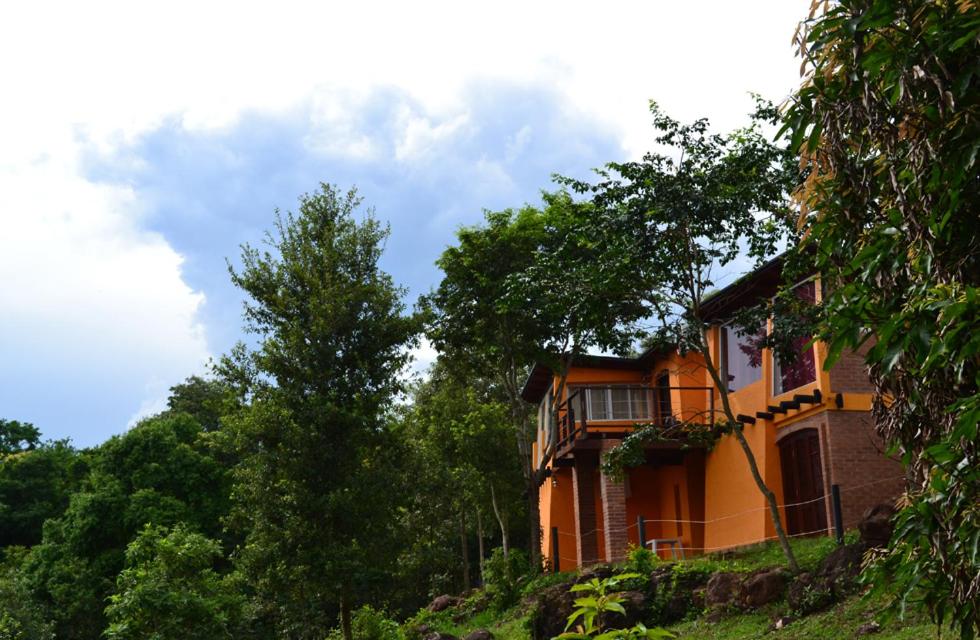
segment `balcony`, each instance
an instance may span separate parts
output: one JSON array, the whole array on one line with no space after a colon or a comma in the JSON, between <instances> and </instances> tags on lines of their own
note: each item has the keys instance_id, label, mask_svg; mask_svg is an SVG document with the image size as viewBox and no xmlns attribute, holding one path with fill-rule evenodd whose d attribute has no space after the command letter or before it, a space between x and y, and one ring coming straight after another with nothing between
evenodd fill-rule
<instances>
[{"instance_id":1,"label":"balcony","mask_svg":"<svg viewBox=\"0 0 980 640\"><path fill-rule=\"evenodd\" d=\"M585 385L570 388L568 398L558 406L556 460L568 455L579 442L592 438L623 437L638 427L653 425L666 429L685 424L710 425L715 421L714 395L712 387L689 386L655 387L616 385Z\"/></svg>"}]
</instances>

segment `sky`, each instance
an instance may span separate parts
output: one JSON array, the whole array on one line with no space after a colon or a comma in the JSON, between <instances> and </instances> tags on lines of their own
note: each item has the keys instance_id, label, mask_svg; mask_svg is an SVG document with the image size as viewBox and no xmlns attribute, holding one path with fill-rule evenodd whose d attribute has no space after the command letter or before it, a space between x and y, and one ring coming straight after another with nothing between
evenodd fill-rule
<instances>
[{"instance_id":1,"label":"sky","mask_svg":"<svg viewBox=\"0 0 980 640\"><path fill-rule=\"evenodd\" d=\"M93 446L164 407L169 387L196 373L242 338L241 298L228 279L227 265L237 263L242 243L259 244L277 209L295 210L298 197L324 182L358 189L364 200L392 228L382 266L407 290L408 305L439 282L435 260L460 226L479 223L484 211L537 203L555 173L583 178L607 162L637 158L651 147L649 99L680 120L708 117L719 132L744 125L754 92L781 102L800 82L790 38L809 8L809 0L586 2L171 2L6 3L0 10L0 381L0 418L33 422L48 439L70 438L78 446ZM424 366L434 354L423 346L416 366Z\"/></svg>"}]
</instances>

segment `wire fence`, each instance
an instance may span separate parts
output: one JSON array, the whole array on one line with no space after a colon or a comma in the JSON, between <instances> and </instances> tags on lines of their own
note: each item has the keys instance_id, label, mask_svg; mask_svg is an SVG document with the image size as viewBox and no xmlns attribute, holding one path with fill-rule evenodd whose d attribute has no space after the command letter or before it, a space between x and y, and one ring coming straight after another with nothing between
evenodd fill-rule
<instances>
[{"instance_id":1,"label":"wire fence","mask_svg":"<svg viewBox=\"0 0 980 640\"><path fill-rule=\"evenodd\" d=\"M706 525L730 520L751 514L769 510L769 505L754 508L706 520L676 519L642 519L643 525L652 524L673 524ZM742 542L737 545L724 545L712 547L683 547L683 552L712 552L732 549L736 546L751 545L778 539L777 535ZM584 537L599 533L627 533L641 525L638 521L619 527L606 527L598 528L579 534ZM840 493L843 494L885 483L892 483L904 479L904 475L877 480L863 484L840 488ZM776 505L782 509L798 507L826 501L830 496L826 494L817 498L798 502ZM813 530L789 535L789 538L804 537L822 533L828 533L831 529L830 525ZM574 538L578 537L576 533L558 530L553 531L559 535ZM559 555L560 561L578 564L579 560ZM858 521L842 523L844 529L852 528L857 525Z\"/></svg>"}]
</instances>

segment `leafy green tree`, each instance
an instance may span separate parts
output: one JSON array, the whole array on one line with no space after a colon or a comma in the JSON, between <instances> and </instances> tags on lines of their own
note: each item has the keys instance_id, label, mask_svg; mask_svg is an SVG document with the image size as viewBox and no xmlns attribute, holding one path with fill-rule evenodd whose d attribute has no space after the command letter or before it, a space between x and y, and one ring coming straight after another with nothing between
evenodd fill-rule
<instances>
[{"instance_id":1,"label":"leafy green tree","mask_svg":"<svg viewBox=\"0 0 980 640\"><path fill-rule=\"evenodd\" d=\"M44 611L31 597L21 568L28 550L24 548L8 547L0 552L0 640L54 640L53 625L48 621Z\"/></svg>"},{"instance_id":2,"label":"leafy green tree","mask_svg":"<svg viewBox=\"0 0 980 640\"><path fill-rule=\"evenodd\" d=\"M228 511L230 483L228 472L213 456L202 437L203 431L197 421L186 413L145 419L125 434L114 437L88 454L90 469L79 490L72 494L64 514L45 523L42 542L33 548L23 567L34 598L51 612L59 638L84 640L97 638L105 627L103 612L105 600L115 587L115 577L123 569L126 546L146 524L170 526L183 522L213 537L220 536L222 519Z\"/></svg>"},{"instance_id":3,"label":"leafy green tree","mask_svg":"<svg viewBox=\"0 0 980 640\"><path fill-rule=\"evenodd\" d=\"M171 387L167 404L169 412L186 413L194 417L207 432L215 431L220 428L222 418L234 412L240 404L232 386L225 381L219 379L191 376L181 383Z\"/></svg>"},{"instance_id":4,"label":"leafy green tree","mask_svg":"<svg viewBox=\"0 0 980 640\"><path fill-rule=\"evenodd\" d=\"M126 548L126 567L116 578L116 593L111 596L105 612L109 624L104 635L111 640L159 640L236 638L243 617L244 597L233 576L222 575L215 570L215 565L223 556L220 543L193 532L180 523L171 529L147 525Z\"/></svg>"},{"instance_id":5,"label":"leafy green tree","mask_svg":"<svg viewBox=\"0 0 980 640\"><path fill-rule=\"evenodd\" d=\"M404 314L403 293L378 266L388 231L369 214L360 222L355 216L361 202L353 190L344 194L326 184L318 192L301 197L298 213L278 214L265 251L244 245L240 271L230 267L232 281L249 296L245 304L246 330L256 335L256 350L240 346L218 367L226 380L239 386L252 403L232 423L241 460L236 472L237 523L248 534L239 555L241 567L254 587L259 607L275 624L277 636L285 638L323 638L339 607L344 637L350 639L352 607L370 597L393 562L398 543L391 536L398 484L394 481L397 443L386 428L385 416L401 386L398 375L406 363L417 322Z\"/></svg>"},{"instance_id":6,"label":"leafy green tree","mask_svg":"<svg viewBox=\"0 0 980 640\"><path fill-rule=\"evenodd\" d=\"M908 485L891 550L879 565L878 585L897 589L896 608L903 609L907 600L923 599L938 624L952 619L964 638L974 638L980 628L980 510L980 449L977 424L980 419L980 251L980 173L976 164L980 140L980 5L973 1L877 0L843 0L815 5L797 35L805 76L786 113L787 126L807 175L797 194L801 207L800 222L813 263L827 281L821 336L830 342L830 365L844 349L869 346L866 359L877 392L873 412L878 433L897 448L908 468Z\"/></svg>"},{"instance_id":7,"label":"leafy green tree","mask_svg":"<svg viewBox=\"0 0 980 640\"><path fill-rule=\"evenodd\" d=\"M464 228L457 233L459 244L446 250L437 263L445 274L437 290L423 301L430 313L428 334L439 350L452 362L468 366L469 375L490 375L506 394L518 443L518 454L524 475L530 525L532 564L540 567L540 523L538 492L557 444L557 428L553 428L538 462L531 455L535 434L530 408L520 396L522 381L535 361L548 364L559 377L558 391L551 396L554 405L562 401L565 380L575 358L591 348L626 351L636 335L635 321L645 313L641 300L627 284L630 270L618 236L597 236L589 222L597 213L592 204L575 202L567 192L544 194L544 207L487 213L484 227ZM556 421L559 412L551 411Z\"/></svg>"},{"instance_id":8,"label":"leafy green tree","mask_svg":"<svg viewBox=\"0 0 980 640\"><path fill-rule=\"evenodd\" d=\"M60 516L67 508L70 495L78 486L86 471L86 465L81 456L65 441L39 444L36 448L8 454L0 454L0 548L12 545L31 546L41 542L43 523L48 519Z\"/></svg>"},{"instance_id":9,"label":"leafy green tree","mask_svg":"<svg viewBox=\"0 0 980 640\"><path fill-rule=\"evenodd\" d=\"M0 456L33 449L40 444L40 431L32 424L12 420L0 419Z\"/></svg>"},{"instance_id":10,"label":"leafy green tree","mask_svg":"<svg viewBox=\"0 0 980 640\"><path fill-rule=\"evenodd\" d=\"M664 151L646 153L640 161L608 164L595 184L565 178L561 181L580 192L590 194L598 215L591 218L597 236L617 238L620 257L633 271L627 279L645 299L654 317L654 340L700 356L710 380L720 398L721 412L745 455L753 479L767 502L772 522L792 572L800 571L785 533L774 493L766 484L729 401L729 385L709 347L708 336L711 326L702 308L714 285L714 275L747 253L758 264L770 257L787 237L786 216L789 190L795 175L787 150L763 135L763 126L776 121L775 108L760 101L750 126L727 135L712 134L705 118L685 125L664 114L656 103L650 102L657 142Z\"/></svg>"}]
</instances>

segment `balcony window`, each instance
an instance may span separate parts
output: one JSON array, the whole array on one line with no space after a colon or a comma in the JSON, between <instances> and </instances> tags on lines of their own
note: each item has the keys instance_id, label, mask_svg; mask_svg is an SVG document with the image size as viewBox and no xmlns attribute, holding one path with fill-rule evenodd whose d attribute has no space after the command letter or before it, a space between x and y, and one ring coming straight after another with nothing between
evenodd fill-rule
<instances>
[{"instance_id":1,"label":"balcony window","mask_svg":"<svg viewBox=\"0 0 980 640\"><path fill-rule=\"evenodd\" d=\"M792 363L781 364L774 355L773 359L774 369L774 395L779 395L814 382L816 381L816 363L814 346L808 344L812 339L805 337L794 339L793 348L796 355ZM794 292L802 300L811 304L815 304L815 280L810 280L794 287Z\"/></svg>"},{"instance_id":2,"label":"balcony window","mask_svg":"<svg viewBox=\"0 0 980 640\"><path fill-rule=\"evenodd\" d=\"M587 401L588 420L593 421L616 420L650 420L650 415L648 394L649 390L644 388L622 387L590 387L584 389Z\"/></svg>"},{"instance_id":3,"label":"balcony window","mask_svg":"<svg viewBox=\"0 0 980 640\"><path fill-rule=\"evenodd\" d=\"M763 326L753 335L740 336L736 328L730 325L725 325L720 328L721 335L722 371L723 378L727 377L729 391L733 392L761 379L762 375L762 351L761 346L767 329Z\"/></svg>"}]
</instances>

